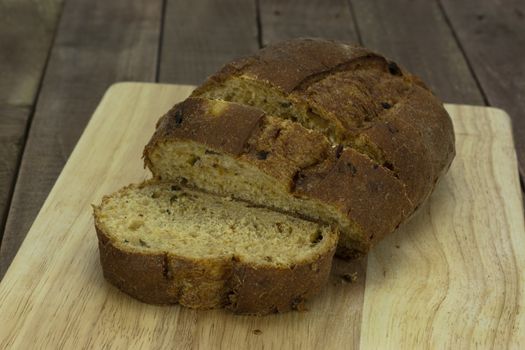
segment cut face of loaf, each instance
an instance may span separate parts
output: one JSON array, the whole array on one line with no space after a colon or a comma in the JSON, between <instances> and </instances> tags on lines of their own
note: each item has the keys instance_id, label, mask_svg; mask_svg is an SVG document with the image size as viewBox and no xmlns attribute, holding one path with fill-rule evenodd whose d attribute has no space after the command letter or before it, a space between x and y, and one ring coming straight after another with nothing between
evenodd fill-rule
<instances>
[{"instance_id":1,"label":"cut face of loaf","mask_svg":"<svg viewBox=\"0 0 525 350\"><path fill-rule=\"evenodd\" d=\"M144 151L145 161L155 176L163 180L182 181L210 192L241 198L262 205L326 222L337 223L341 229L340 252L350 256L366 253L376 242L396 228L411 215L430 194L439 178L448 168L454 156L454 135L451 121L442 104L424 85L420 80L385 58L365 49L323 40L297 39L267 47L255 55L229 63L194 92L189 99L176 106L159 121L156 132Z\"/></svg>"},{"instance_id":2,"label":"cut face of loaf","mask_svg":"<svg viewBox=\"0 0 525 350\"><path fill-rule=\"evenodd\" d=\"M95 208L95 220L99 241L101 259L105 278L130 295L149 303L179 303L190 308L209 308L226 307L238 313L261 314L286 311L302 307L303 302L318 292L328 278L333 254L337 243L337 231L332 227L289 216L228 198L215 196L166 183L149 182L139 185L132 185L104 198L101 205Z\"/></svg>"}]
</instances>

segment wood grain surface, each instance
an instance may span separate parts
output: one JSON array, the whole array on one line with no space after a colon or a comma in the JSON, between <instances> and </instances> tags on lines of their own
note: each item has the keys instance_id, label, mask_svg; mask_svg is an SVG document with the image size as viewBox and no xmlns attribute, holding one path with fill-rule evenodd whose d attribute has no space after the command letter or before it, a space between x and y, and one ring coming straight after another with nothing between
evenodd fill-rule
<instances>
[{"instance_id":1,"label":"wood grain surface","mask_svg":"<svg viewBox=\"0 0 525 350\"><path fill-rule=\"evenodd\" d=\"M314 0L305 2L300 0L285 1L275 0L266 0L264 1L259 1L259 7L262 45L264 46L284 40L300 37L314 37L327 38L344 41L352 43L359 43L358 33L356 29L349 2L346 0Z\"/></svg>"},{"instance_id":2,"label":"wood grain surface","mask_svg":"<svg viewBox=\"0 0 525 350\"><path fill-rule=\"evenodd\" d=\"M256 4L256 0L224 0L220 1L208 0L201 0L190 2L183 0L166 0L158 81L162 82L192 84L201 84L206 78L232 59L252 53L259 49Z\"/></svg>"},{"instance_id":3,"label":"wood grain surface","mask_svg":"<svg viewBox=\"0 0 525 350\"><path fill-rule=\"evenodd\" d=\"M176 306L152 306L135 301L104 281L98 261L97 241L92 221L90 204L99 202L103 194L113 191L130 182L138 182L150 175L142 168L141 150L152 132L157 118L192 90L189 86L126 83L113 86L104 97L51 192L14 261L0 285L0 348L173 348L188 349L231 348L364 349L409 348L519 348L525 346L525 275L525 233L516 164L509 119L501 109L448 105L456 130L458 155L451 168L432 196L411 221L378 245L368 256L366 283L347 283L340 275L358 271L363 262L347 263L337 261L332 278L323 294L309 303L309 311L262 317L235 316L221 310L195 311Z\"/></svg>"},{"instance_id":4,"label":"wood grain surface","mask_svg":"<svg viewBox=\"0 0 525 350\"><path fill-rule=\"evenodd\" d=\"M29 106L13 106L0 104L0 202L0 225L3 225L7 217L13 187L15 182L21 151L23 149L26 130L27 121L31 113L32 108ZM2 239L2 231L0 228L0 247Z\"/></svg>"},{"instance_id":5,"label":"wood grain surface","mask_svg":"<svg viewBox=\"0 0 525 350\"><path fill-rule=\"evenodd\" d=\"M16 179L20 157L24 146L27 127L31 117L39 86L44 70L62 5L62 0L0 0L0 172L0 243L2 239L3 226L6 219L12 192Z\"/></svg>"},{"instance_id":6,"label":"wood grain surface","mask_svg":"<svg viewBox=\"0 0 525 350\"><path fill-rule=\"evenodd\" d=\"M0 279L5 272L65 163L104 92L112 83L123 80L154 81L156 72L158 41L159 41L162 0L153 0L146 2L139 0L96 0L87 2L82 0L67 0L64 5L56 37L51 51L22 158L0 249Z\"/></svg>"},{"instance_id":7,"label":"wood grain surface","mask_svg":"<svg viewBox=\"0 0 525 350\"><path fill-rule=\"evenodd\" d=\"M45 66L48 53L52 43L63 0L0 0L0 65L2 72L0 78L0 105L23 106L31 106L37 94L39 83Z\"/></svg>"}]
</instances>

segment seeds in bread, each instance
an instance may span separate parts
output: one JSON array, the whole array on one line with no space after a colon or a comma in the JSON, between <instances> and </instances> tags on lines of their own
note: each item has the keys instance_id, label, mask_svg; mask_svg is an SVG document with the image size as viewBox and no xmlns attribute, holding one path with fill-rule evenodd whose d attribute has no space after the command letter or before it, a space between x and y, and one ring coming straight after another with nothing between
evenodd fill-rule
<instances>
[{"instance_id":1,"label":"seeds in bread","mask_svg":"<svg viewBox=\"0 0 525 350\"><path fill-rule=\"evenodd\" d=\"M337 232L331 227L254 206L247 203L207 194L167 183L147 182L139 185L131 185L103 199L102 204L94 209L95 223L97 229L102 265L105 277L119 288L132 296L149 303L179 303L190 308L209 308L226 307L238 313L263 314L301 308L304 301L315 295L326 282L337 242Z\"/></svg>"}]
</instances>

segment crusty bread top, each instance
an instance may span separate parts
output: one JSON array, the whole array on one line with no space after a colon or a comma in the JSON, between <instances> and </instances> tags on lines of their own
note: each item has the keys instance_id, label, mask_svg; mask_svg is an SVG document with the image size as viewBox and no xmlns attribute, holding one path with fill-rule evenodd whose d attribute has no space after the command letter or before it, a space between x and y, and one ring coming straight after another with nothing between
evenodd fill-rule
<instances>
[{"instance_id":1,"label":"crusty bread top","mask_svg":"<svg viewBox=\"0 0 525 350\"><path fill-rule=\"evenodd\" d=\"M333 41L305 38L280 42L263 48L254 55L235 60L227 64L215 74L201 87L197 91L208 88L207 84L219 83L230 78L235 75L245 75L257 80L264 81L278 88L287 93L291 92L306 82L321 77L336 70L344 70L348 64L362 58L377 58L382 59L382 57L362 47L346 45Z\"/></svg>"}]
</instances>

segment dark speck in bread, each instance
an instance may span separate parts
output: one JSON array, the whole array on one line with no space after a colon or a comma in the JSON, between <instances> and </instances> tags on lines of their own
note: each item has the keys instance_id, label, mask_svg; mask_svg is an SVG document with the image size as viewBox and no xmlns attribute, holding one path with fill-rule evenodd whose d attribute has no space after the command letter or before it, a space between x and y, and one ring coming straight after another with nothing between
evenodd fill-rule
<instances>
[{"instance_id":1,"label":"dark speck in bread","mask_svg":"<svg viewBox=\"0 0 525 350\"><path fill-rule=\"evenodd\" d=\"M181 110L177 110L175 114L175 123L176 127L180 127L183 121L183 117L182 112Z\"/></svg>"},{"instance_id":2,"label":"dark speck in bread","mask_svg":"<svg viewBox=\"0 0 525 350\"><path fill-rule=\"evenodd\" d=\"M266 160L268 156L269 152L265 151L261 151L257 152L257 159L262 160Z\"/></svg>"}]
</instances>

